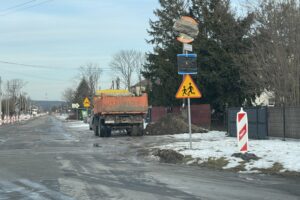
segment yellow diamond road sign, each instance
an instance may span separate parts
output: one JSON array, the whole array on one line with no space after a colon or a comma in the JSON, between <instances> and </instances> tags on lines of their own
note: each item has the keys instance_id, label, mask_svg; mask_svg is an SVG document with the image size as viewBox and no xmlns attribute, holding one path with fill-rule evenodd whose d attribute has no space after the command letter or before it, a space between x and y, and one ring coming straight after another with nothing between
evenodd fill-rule
<instances>
[{"instance_id":1,"label":"yellow diamond road sign","mask_svg":"<svg viewBox=\"0 0 300 200\"><path fill-rule=\"evenodd\" d=\"M185 75L183 80L176 94L176 98L201 98L202 96L201 92L199 90L196 85L191 76L187 74L188 75Z\"/></svg>"},{"instance_id":2,"label":"yellow diamond road sign","mask_svg":"<svg viewBox=\"0 0 300 200\"><path fill-rule=\"evenodd\" d=\"M86 97L83 102L84 107L86 108L90 107L90 102L88 98Z\"/></svg>"}]
</instances>

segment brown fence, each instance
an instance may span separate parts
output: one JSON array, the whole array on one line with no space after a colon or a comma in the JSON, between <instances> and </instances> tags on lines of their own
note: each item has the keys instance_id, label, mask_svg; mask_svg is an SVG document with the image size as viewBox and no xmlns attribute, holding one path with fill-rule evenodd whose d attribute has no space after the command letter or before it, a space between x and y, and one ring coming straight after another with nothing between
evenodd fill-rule
<instances>
[{"instance_id":1,"label":"brown fence","mask_svg":"<svg viewBox=\"0 0 300 200\"><path fill-rule=\"evenodd\" d=\"M272 137L283 137L300 139L300 107L269 107L268 110L268 135Z\"/></svg>"},{"instance_id":2,"label":"brown fence","mask_svg":"<svg viewBox=\"0 0 300 200\"><path fill-rule=\"evenodd\" d=\"M164 116L167 114L167 108L165 107L159 106L155 106L157 107L152 107L151 110L151 115L150 119L151 117L150 121L154 122L158 121Z\"/></svg>"},{"instance_id":3,"label":"brown fence","mask_svg":"<svg viewBox=\"0 0 300 200\"><path fill-rule=\"evenodd\" d=\"M191 105L191 112L192 120L191 120L193 124L201 126L205 128L210 129L211 123L211 109L209 104L203 104L199 105Z\"/></svg>"},{"instance_id":4,"label":"brown fence","mask_svg":"<svg viewBox=\"0 0 300 200\"><path fill-rule=\"evenodd\" d=\"M211 109L209 104L202 104L200 105L191 105L191 111L192 123L199 126L209 129L211 125ZM173 108L168 107L154 106L151 108L151 112L150 116L152 122L156 122L168 113L180 113L181 108L179 107L171 107Z\"/></svg>"}]
</instances>

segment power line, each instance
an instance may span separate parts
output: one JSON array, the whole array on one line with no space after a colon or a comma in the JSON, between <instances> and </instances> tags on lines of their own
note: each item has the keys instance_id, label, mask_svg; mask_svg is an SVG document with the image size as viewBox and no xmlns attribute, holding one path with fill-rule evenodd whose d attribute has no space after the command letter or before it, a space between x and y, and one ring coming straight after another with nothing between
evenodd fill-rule
<instances>
[{"instance_id":1,"label":"power line","mask_svg":"<svg viewBox=\"0 0 300 200\"><path fill-rule=\"evenodd\" d=\"M0 16L6 16L10 14L12 14L16 12L28 9L34 7L39 6L46 3L53 1L55 0L46 0L44 1L43 1L39 3L29 6L14 10L10 12L4 13L6 14L1 14Z\"/></svg>"},{"instance_id":2,"label":"power line","mask_svg":"<svg viewBox=\"0 0 300 200\"><path fill-rule=\"evenodd\" d=\"M19 4L15 5L2 10L0 10L0 12L6 12L13 9L17 8L22 7L25 5L29 4L37 0L32 0Z\"/></svg>"},{"instance_id":3,"label":"power line","mask_svg":"<svg viewBox=\"0 0 300 200\"><path fill-rule=\"evenodd\" d=\"M50 69L52 68L53 70L53 67L47 66L35 65L27 64L12 62L0 60L0 63L12 65L27 66L25 67L37 68L42 69L40 68L45 69Z\"/></svg>"},{"instance_id":4,"label":"power line","mask_svg":"<svg viewBox=\"0 0 300 200\"><path fill-rule=\"evenodd\" d=\"M17 71L13 71L5 69L3 70L3 69L1 70L5 71L12 73L21 75L27 77L35 79L37 79L49 81L53 81L58 82L65 83L69 82L72 78L62 79L48 78L50 77L41 76L32 74L28 74ZM111 83L110 81L106 81L100 80L101 82L106 83Z\"/></svg>"},{"instance_id":5,"label":"power line","mask_svg":"<svg viewBox=\"0 0 300 200\"><path fill-rule=\"evenodd\" d=\"M71 70L78 69L78 67L74 68L75 67L68 67L70 68L64 67L57 67L55 68L51 66L39 65L28 64L13 62L8 61L0 60L0 63L11 65L15 65L28 67L40 69L44 69L59 70ZM106 71L110 71L113 69L109 68L101 68L100 66L100 70Z\"/></svg>"},{"instance_id":6,"label":"power line","mask_svg":"<svg viewBox=\"0 0 300 200\"><path fill-rule=\"evenodd\" d=\"M37 79L45 80L50 81L62 82L66 82L66 80L60 79L51 78L47 77L39 76L31 74L28 74L17 71L13 71L5 69L3 70L14 74L18 74L23 76L32 78Z\"/></svg>"}]
</instances>

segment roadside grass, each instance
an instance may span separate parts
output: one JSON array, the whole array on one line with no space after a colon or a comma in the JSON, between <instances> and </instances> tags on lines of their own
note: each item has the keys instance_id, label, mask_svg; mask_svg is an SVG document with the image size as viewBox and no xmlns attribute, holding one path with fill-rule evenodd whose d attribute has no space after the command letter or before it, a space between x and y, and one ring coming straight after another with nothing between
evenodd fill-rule
<instances>
[{"instance_id":1,"label":"roadside grass","mask_svg":"<svg viewBox=\"0 0 300 200\"><path fill-rule=\"evenodd\" d=\"M224 169L225 170L237 172L246 171L245 164L248 162L246 161L240 161L238 166L232 168Z\"/></svg>"},{"instance_id":2,"label":"roadside grass","mask_svg":"<svg viewBox=\"0 0 300 200\"><path fill-rule=\"evenodd\" d=\"M200 164L198 160L199 165L198 163L199 166L204 167L215 169L221 170L224 167L229 163L228 160L227 161L225 157L217 158L211 157L206 161L202 162L201 161Z\"/></svg>"},{"instance_id":3,"label":"roadside grass","mask_svg":"<svg viewBox=\"0 0 300 200\"><path fill-rule=\"evenodd\" d=\"M208 168L216 170L221 170L235 172L240 173L247 172L246 167L246 163L250 162L245 160L240 162L239 161L239 165L235 167L231 168L223 169L228 165L229 161L224 157L219 158L211 157L206 160L202 160L198 158L197 159L192 157L193 156L187 155L185 156L173 150L167 149L153 149L153 151L149 153L160 158L160 162L170 163L177 164L183 164ZM275 163L274 163L272 167L268 168L252 168L250 172L252 171L256 173L266 174L273 175L297 176L300 176L300 172L288 171L284 171L283 165L277 162Z\"/></svg>"},{"instance_id":4,"label":"roadside grass","mask_svg":"<svg viewBox=\"0 0 300 200\"><path fill-rule=\"evenodd\" d=\"M284 169L282 164L281 164L277 162L275 162L272 167L268 168L253 168L250 170L256 170L261 172L265 174L278 174L283 172L280 172Z\"/></svg>"},{"instance_id":5,"label":"roadside grass","mask_svg":"<svg viewBox=\"0 0 300 200\"><path fill-rule=\"evenodd\" d=\"M300 174L299 172L291 171L284 171L283 165L281 163L275 162L272 167L268 168L251 168L251 171L256 173L272 175L276 175L293 176L300 176ZM241 161L239 165L235 167L232 168L222 169L226 171L231 171L239 173L240 172L247 172L245 166L248 161Z\"/></svg>"}]
</instances>

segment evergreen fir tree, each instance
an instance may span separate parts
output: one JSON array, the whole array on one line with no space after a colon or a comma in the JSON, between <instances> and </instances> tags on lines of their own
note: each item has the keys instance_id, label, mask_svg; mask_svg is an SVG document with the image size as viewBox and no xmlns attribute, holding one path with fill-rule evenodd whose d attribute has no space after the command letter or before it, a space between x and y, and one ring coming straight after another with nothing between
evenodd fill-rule
<instances>
[{"instance_id":1,"label":"evergreen fir tree","mask_svg":"<svg viewBox=\"0 0 300 200\"><path fill-rule=\"evenodd\" d=\"M157 21L150 21L150 26L149 35L153 38L148 42L154 45L153 53L148 53L148 61L145 67L144 76L152 81L153 85L150 95L150 102L153 105L160 105L171 106L180 104L182 101L175 99L176 92L182 80L181 76L177 74L177 60L176 55L182 52L182 44L176 41L176 35L172 28L175 20L184 15L189 15L196 19L199 23L199 35L192 44L194 51L198 56L198 74L194 78L204 98L193 100L194 102L211 104L213 109L219 112L223 111L225 105L232 106L241 106L247 98L249 100L254 97L254 93L247 89L245 82L241 79L240 72L241 67L238 63L239 55L247 52L250 34L250 27L253 23L253 15L250 14L244 18L237 18L230 8L230 0L197 0L185 1L181 0L174 1L160 0L161 8L155 10L154 12L157 17Z\"/></svg>"},{"instance_id":2,"label":"evergreen fir tree","mask_svg":"<svg viewBox=\"0 0 300 200\"><path fill-rule=\"evenodd\" d=\"M80 106L81 108L85 107L83 106L83 102L86 97L89 97L90 91L90 89L86 80L84 79L86 78L82 78L81 82L79 84L75 93L74 99L74 103L75 102L81 105Z\"/></svg>"}]
</instances>

